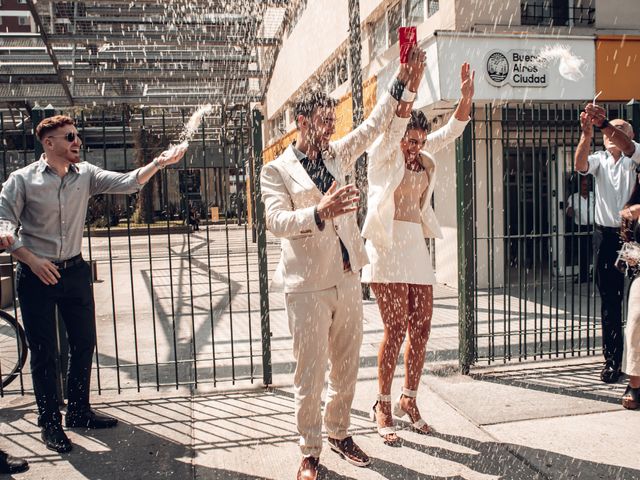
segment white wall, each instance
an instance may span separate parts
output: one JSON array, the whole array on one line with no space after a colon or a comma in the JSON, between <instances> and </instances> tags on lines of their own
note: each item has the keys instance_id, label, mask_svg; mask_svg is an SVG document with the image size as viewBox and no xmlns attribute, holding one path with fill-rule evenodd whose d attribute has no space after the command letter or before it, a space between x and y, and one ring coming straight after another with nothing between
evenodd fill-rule
<instances>
[{"instance_id":1,"label":"white wall","mask_svg":"<svg viewBox=\"0 0 640 480\"><path fill-rule=\"evenodd\" d=\"M476 105L475 153L476 167L476 182L475 186L476 204L476 236L485 238L491 233L495 236L502 236L504 232L504 218L503 168L500 123L500 109L496 114L496 121L492 122L493 130L488 136L484 121L485 115L483 107ZM441 226L443 239L436 239L436 265L437 281L458 288L458 267L457 246L458 240L457 221L456 157L455 144L452 144L435 155L438 167L437 180L434 193L435 197L435 212ZM485 240L477 240L476 270L478 274L477 283L478 288L487 288L489 280L489 242ZM495 240L493 244L492 261L493 269L492 281L495 287L502 286L504 278L504 246L502 240ZM490 187L492 192L493 210L492 229L488 224L490 214L488 192ZM492 175L492 184L489 180L489 171ZM488 138L492 138L492 143L484 140Z\"/></svg>"},{"instance_id":2,"label":"white wall","mask_svg":"<svg viewBox=\"0 0 640 480\"><path fill-rule=\"evenodd\" d=\"M266 97L266 108L267 118L271 117L297 90L338 48L348 38L348 2L344 0L311 0L290 36L284 42L278 57Z\"/></svg>"},{"instance_id":3,"label":"white wall","mask_svg":"<svg viewBox=\"0 0 640 480\"><path fill-rule=\"evenodd\" d=\"M594 0L596 11L596 27L599 29L629 29L637 31L640 20L640 1L636 0Z\"/></svg>"}]
</instances>

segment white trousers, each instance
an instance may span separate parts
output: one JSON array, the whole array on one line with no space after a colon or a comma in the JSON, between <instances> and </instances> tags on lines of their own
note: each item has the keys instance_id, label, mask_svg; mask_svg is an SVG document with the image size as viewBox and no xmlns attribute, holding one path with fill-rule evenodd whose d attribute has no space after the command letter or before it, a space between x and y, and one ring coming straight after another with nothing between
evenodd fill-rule
<instances>
[{"instance_id":1,"label":"white trousers","mask_svg":"<svg viewBox=\"0 0 640 480\"><path fill-rule=\"evenodd\" d=\"M625 350L626 360L623 370L627 375L640 376L640 277L637 277L633 282L629 290L627 323L625 329Z\"/></svg>"},{"instance_id":2,"label":"white trousers","mask_svg":"<svg viewBox=\"0 0 640 480\"><path fill-rule=\"evenodd\" d=\"M360 282L358 273L351 272L346 274L340 283L334 287L320 291L285 294L285 305L293 341L293 352L297 363L294 377L295 397L295 415L297 428L300 435L300 447L303 455L319 456L322 449L322 418L321 414L322 394L327 368L329 364L329 379L324 416L324 424L330 438L343 439L348 436L350 421L350 411L355 391L362 338L363 313Z\"/></svg>"}]
</instances>

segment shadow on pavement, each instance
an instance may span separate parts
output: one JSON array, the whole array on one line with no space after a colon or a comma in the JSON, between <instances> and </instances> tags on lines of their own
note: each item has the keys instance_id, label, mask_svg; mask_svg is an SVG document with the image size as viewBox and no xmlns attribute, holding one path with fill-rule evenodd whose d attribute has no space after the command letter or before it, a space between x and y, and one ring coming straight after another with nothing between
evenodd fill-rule
<instances>
[{"instance_id":1,"label":"shadow on pavement","mask_svg":"<svg viewBox=\"0 0 640 480\"><path fill-rule=\"evenodd\" d=\"M72 430L71 438L76 447L70 454L59 456L45 450L40 441L32 405L25 404L2 409L5 436L1 446L17 454L21 447L33 469L22 478L124 478L225 479L293 478L299 459L296 443L297 437L293 413L293 394L277 389L214 393L210 395L120 399L95 405L97 409L120 419L120 425L114 429L95 431ZM422 440L405 440L402 449L377 448L370 452L374 460L369 469L386 479L450 479L484 475L516 480L562 478L640 479L640 470L587 461L553 452L514 444L476 440L466 437L437 433ZM353 433L378 439L364 411L352 410ZM464 476L439 475L433 466L439 461L450 462L454 471L461 470ZM351 477L323 466L321 478L328 480L354 480L360 476ZM425 460L421 455L431 456L429 474L419 467ZM56 470L63 476L56 476Z\"/></svg>"},{"instance_id":2,"label":"shadow on pavement","mask_svg":"<svg viewBox=\"0 0 640 480\"><path fill-rule=\"evenodd\" d=\"M471 375L472 379L505 385L597 401L614 404L620 404L626 381L622 378L618 384L610 385L602 383L599 378L602 365L597 362L588 362L570 365L553 365L545 366L541 363L533 368L510 369L502 371L487 373L475 373Z\"/></svg>"}]
</instances>

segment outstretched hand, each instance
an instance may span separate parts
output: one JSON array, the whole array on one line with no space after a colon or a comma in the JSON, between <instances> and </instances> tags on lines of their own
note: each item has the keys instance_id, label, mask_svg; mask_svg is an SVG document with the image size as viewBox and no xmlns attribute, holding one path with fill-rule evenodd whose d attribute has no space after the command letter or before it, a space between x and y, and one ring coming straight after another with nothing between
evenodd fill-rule
<instances>
[{"instance_id":1,"label":"outstretched hand","mask_svg":"<svg viewBox=\"0 0 640 480\"><path fill-rule=\"evenodd\" d=\"M355 185L351 184L337 188L337 182L334 181L317 206L317 212L321 220L331 219L357 210L359 199L359 191Z\"/></svg>"},{"instance_id":2,"label":"outstretched hand","mask_svg":"<svg viewBox=\"0 0 640 480\"><path fill-rule=\"evenodd\" d=\"M471 70L469 63L466 62L461 65L461 94L463 99L472 100L474 93L474 88L475 70Z\"/></svg>"},{"instance_id":3,"label":"outstretched hand","mask_svg":"<svg viewBox=\"0 0 640 480\"><path fill-rule=\"evenodd\" d=\"M3 250L11 246L14 242L14 238L12 234L4 234L0 235L0 250Z\"/></svg>"},{"instance_id":4,"label":"outstretched hand","mask_svg":"<svg viewBox=\"0 0 640 480\"><path fill-rule=\"evenodd\" d=\"M423 76L425 67L426 57L426 52L414 44L409 51L407 65L409 77L408 83L407 85L411 91L416 91Z\"/></svg>"},{"instance_id":5,"label":"outstretched hand","mask_svg":"<svg viewBox=\"0 0 640 480\"><path fill-rule=\"evenodd\" d=\"M182 159L188 148L188 142L184 142L174 146L162 152L157 158L160 163L165 166L170 165L177 163Z\"/></svg>"},{"instance_id":6,"label":"outstretched hand","mask_svg":"<svg viewBox=\"0 0 640 480\"><path fill-rule=\"evenodd\" d=\"M581 112L580 117L580 126L583 134L587 137L593 137L593 124L591 116L585 112Z\"/></svg>"},{"instance_id":7,"label":"outstretched hand","mask_svg":"<svg viewBox=\"0 0 640 480\"><path fill-rule=\"evenodd\" d=\"M592 125L594 125L598 127L602 126L603 123L606 118L606 113L605 109L601 106L593 103L588 103L585 107L584 113L587 114Z\"/></svg>"}]
</instances>

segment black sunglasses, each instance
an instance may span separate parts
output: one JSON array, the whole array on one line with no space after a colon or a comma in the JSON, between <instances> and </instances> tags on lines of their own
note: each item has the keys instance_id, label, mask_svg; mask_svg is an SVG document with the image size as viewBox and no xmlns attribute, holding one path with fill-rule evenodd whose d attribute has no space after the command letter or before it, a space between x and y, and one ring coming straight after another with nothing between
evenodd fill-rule
<instances>
[{"instance_id":1,"label":"black sunglasses","mask_svg":"<svg viewBox=\"0 0 640 480\"><path fill-rule=\"evenodd\" d=\"M65 135L60 135L56 136L50 135L46 138L56 138L60 137L64 138L70 143L74 142L76 140L76 136L81 142L81 138L77 133L73 132L69 132Z\"/></svg>"}]
</instances>

